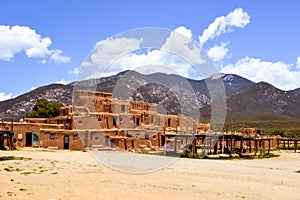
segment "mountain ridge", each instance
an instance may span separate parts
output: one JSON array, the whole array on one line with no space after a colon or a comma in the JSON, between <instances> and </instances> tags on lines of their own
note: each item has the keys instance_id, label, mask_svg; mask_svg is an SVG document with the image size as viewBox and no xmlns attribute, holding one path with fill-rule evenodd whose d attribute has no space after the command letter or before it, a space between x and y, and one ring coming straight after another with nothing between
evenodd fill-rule
<instances>
[{"instance_id":1,"label":"mountain ridge","mask_svg":"<svg viewBox=\"0 0 300 200\"><path fill-rule=\"evenodd\" d=\"M214 92L214 88L219 87L220 82L224 83L224 88L226 92L227 108L227 120L240 119L248 119L293 118L300 119L300 88L294 90L286 91L281 90L266 82L255 83L243 77L233 74L223 74L219 73L205 79L195 80L182 77L178 75L161 73L157 73L146 75L133 71L124 71L112 76L95 79L73 82L66 85L58 84L52 84L40 87L12 99L0 102L0 118L4 120L11 120L12 117L16 122L24 116L26 112L30 112L38 98L45 98L51 101L56 101L68 105L72 105L72 96L73 90L83 89L86 90L94 90L106 92L114 92L117 98L125 98L137 101L145 101L151 103L158 103L165 112L169 114L185 114L193 111L201 107L200 111L203 117L209 119L210 115L210 108L212 100L219 98L218 93ZM187 102L186 105L182 106L182 102ZM186 89L181 89L182 84Z\"/></svg>"}]
</instances>

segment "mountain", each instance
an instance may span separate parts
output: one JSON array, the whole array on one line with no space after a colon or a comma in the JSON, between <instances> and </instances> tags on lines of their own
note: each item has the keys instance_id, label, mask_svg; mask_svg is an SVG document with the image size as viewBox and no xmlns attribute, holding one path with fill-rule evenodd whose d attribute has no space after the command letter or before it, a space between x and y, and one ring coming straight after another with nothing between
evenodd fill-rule
<instances>
[{"instance_id":1,"label":"mountain","mask_svg":"<svg viewBox=\"0 0 300 200\"><path fill-rule=\"evenodd\" d=\"M0 118L7 121L12 119L17 121L21 118L25 116L26 113L32 111L32 109L36 102L39 98L45 98L49 100L50 101L55 101L63 103L65 105L71 105L72 101L72 85L52 84L46 86L40 87L29 92L19 96L15 98L0 102Z\"/></svg>"},{"instance_id":2,"label":"mountain","mask_svg":"<svg viewBox=\"0 0 300 200\"><path fill-rule=\"evenodd\" d=\"M227 121L234 120L269 120L295 118L300 119L300 93L297 92L297 90L293 91L284 91L279 89L268 83L264 82L258 82L260 83L251 84L240 88L235 95L227 96L227 102L226 117ZM209 119L210 116L210 104L202 108L202 115Z\"/></svg>"},{"instance_id":3,"label":"mountain","mask_svg":"<svg viewBox=\"0 0 300 200\"><path fill-rule=\"evenodd\" d=\"M210 111L211 101L218 101L220 98L220 92L224 88L226 93L227 109L226 120L234 120L238 119L249 120L257 119L261 120L272 119L282 119L293 118L300 119L300 89L289 91L283 91L265 82L255 83L238 75L230 74L216 74L208 78L200 80L193 80L172 74L156 73L148 75L144 75L134 71L125 71L115 75L98 79L93 79L73 82L67 85L53 84L41 87L12 99L0 102L0 118L7 120L18 120L31 110L36 102L40 98L45 98L51 101L56 101L68 105L72 105L72 91L80 89L96 91L113 92L114 97L121 99L129 99L137 101L142 101L159 104L159 110L161 113L174 114L194 114L199 117L199 111L203 118L210 119Z\"/></svg>"}]
</instances>

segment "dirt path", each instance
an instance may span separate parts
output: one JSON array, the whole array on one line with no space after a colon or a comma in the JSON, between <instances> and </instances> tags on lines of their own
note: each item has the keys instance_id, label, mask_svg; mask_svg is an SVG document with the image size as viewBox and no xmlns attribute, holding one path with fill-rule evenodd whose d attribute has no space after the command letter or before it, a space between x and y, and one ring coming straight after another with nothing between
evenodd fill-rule
<instances>
[{"instance_id":1,"label":"dirt path","mask_svg":"<svg viewBox=\"0 0 300 200\"><path fill-rule=\"evenodd\" d=\"M16 160L0 161L0 199L88 199L173 199L199 199L203 198L210 199L300 199L300 173L296 172L300 170L300 153L294 153L280 152L280 157L267 159L247 160L213 160L179 159L172 165L156 172L144 174L130 174L117 171L108 168L97 162L86 152L75 152L63 151L51 152L29 151L0 151L0 156L12 156L28 158L30 159Z\"/></svg>"}]
</instances>

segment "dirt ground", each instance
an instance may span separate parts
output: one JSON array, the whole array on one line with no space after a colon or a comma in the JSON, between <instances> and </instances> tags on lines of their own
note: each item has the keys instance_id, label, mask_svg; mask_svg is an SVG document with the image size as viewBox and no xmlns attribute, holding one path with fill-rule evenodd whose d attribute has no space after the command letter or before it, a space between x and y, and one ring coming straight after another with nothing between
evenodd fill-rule
<instances>
[{"instance_id":1,"label":"dirt ground","mask_svg":"<svg viewBox=\"0 0 300 200\"><path fill-rule=\"evenodd\" d=\"M20 160L12 160L0 161L0 199L78 199L172 199L244 199L300 199L300 153L296 153L283 151L279 152L280 157L266 159L244 160L219 160L197 159L179 159L171 165L163 169L149 173L134 174L117 171L103 165L95 160L88 152L71 151L50 151L33 150L9 151L0 151L0 157L7 156L21 157Z\"/></svg>"}]
</instances>

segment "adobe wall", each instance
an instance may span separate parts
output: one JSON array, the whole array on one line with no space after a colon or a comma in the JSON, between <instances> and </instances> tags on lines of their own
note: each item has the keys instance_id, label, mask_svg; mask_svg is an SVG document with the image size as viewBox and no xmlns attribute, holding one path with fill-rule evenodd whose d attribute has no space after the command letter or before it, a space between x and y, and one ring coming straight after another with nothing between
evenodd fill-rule
<instances>
[{"instance_id":1,"label":"adobe wall","mask_svg":"<svg viewBox=\"0 0 300 200\"><path fill-rule=\"evenodd\" d=\"M55 130L45 129L41 129L40 132L41 137L41 141L42 147L46 148L51 147L58 147L58 149L64 149L64 136L67 135L69 136L69 149L72 150L82 150L85 148L77 132L76 131L62 130Z\"/></svg>"},{"instance_id":2,"label":"adobe wall","mask_svg":"<svg viewBox=\"0 0 300 200\"><path fill-rule=\"evenodd\" d=\"M8 130L15 133L14 139L15 137L17 141L17 147L25 147L26 143L26 133L29 132L40 132L40 127L44 125L42 124L36 123L32 123L14 122L13 125L13 131L10 122L5 122L0 124L0 129L3 129ZM54 125L53 127L56 128L58 127ZM48 125L48 127L50 126L52 125Z\"/></svg>"}]
</instances>

